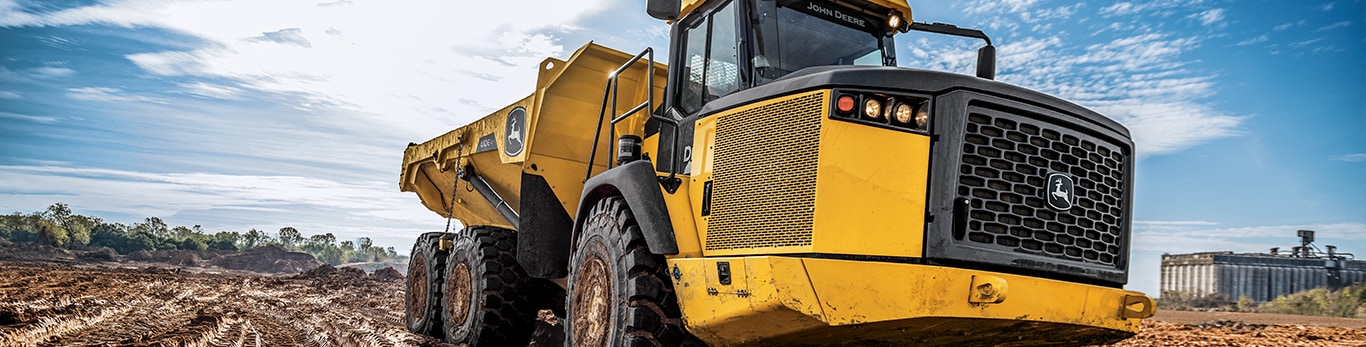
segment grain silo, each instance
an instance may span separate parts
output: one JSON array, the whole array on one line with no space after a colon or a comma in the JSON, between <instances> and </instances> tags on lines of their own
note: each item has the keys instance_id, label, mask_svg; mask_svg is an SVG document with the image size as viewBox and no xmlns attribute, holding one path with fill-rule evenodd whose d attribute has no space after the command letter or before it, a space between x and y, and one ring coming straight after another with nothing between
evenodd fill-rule
<instances>
[{"instance_id":1,"label":"grain silo","mask_svg":"<svg viewBox=\"0 0 1366 347\"><path fill-rule=\"evenodd\" d=\"M1186 254L1163 254L1161 269L1161 289L1162 293L1179 292L1204 296L1214 294L1227 301L1233 301L1245 296L1256 302L1265 302L1284 295L1321 287L1335 289L1355 283L1366 282L1366 261L1354 260L1351 254L1337 252L1334 246L1327 246L1327 252L1320 252L1312 245L1313 231L1301 230L1302 246L1293 247L1291 254L1285 254L1275 247L1268 253L1205 252Z\"/></svg>"}]
</instances>

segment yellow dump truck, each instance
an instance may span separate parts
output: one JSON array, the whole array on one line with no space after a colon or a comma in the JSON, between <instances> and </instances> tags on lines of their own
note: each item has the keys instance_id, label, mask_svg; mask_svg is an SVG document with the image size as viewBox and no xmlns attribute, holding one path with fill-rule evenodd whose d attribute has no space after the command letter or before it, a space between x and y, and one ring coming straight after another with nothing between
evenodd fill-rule
<instances>
[{"instance_id":1,"label":"yellow dump truck","mask_svg":"<svg viewBox=\"0 0 1366 347\"><path fill-rule=\"evenodd\" d=\"M668 66L655 62L652 49L633 55L588 43L565 60L545 59L530 95L477 121L405 150L400 189L417 193L428 210L463 223L461 231L424 233L413 247L406 293L407 323L412 331L474 346L526 345L537 309L555 310L573 346L792 345L1081 345L1113 342L1131 336L1155 310L1152 298L1123 288L1128 278L1134 147L1125 127L1093 111L1038 92L994 81L994 47L982 31L913 21L905 0L648 0L646 13L671 25ZM976 76L896 67L894 35L914 31L983 39Z\"/></svg>"}]
</instances>

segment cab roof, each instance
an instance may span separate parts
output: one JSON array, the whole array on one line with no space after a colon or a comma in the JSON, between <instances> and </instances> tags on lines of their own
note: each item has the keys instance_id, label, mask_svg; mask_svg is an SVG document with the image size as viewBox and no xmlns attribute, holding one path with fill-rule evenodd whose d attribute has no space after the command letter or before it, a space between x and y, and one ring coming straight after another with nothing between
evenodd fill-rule
<instances>
[{"instance_id":1,"label":"cab roof","mask_svg":"<svg viewBox=\"0 0 1366 347\"><path fill-rule=\"evenodd\" d=\"M909 22L913 19L912 15L912 11L907 1L903 0L860 0L865 2L884 7L900 12L905 20ZM709 1L717 1L715 0L681 0L681 5L678 18L684 18L690 13ZM834 0L830 2L850 2L847 0Z\"/></svg>"}]
</instances>

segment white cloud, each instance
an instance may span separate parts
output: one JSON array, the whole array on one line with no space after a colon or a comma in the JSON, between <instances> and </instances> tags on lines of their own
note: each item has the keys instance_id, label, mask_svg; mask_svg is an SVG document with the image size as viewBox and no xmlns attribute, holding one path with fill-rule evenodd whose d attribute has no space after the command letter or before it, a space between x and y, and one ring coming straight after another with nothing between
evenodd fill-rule
<instances>
[{"instance_id":1,"label":"white cloud","mask_svg":"<svg viewBox=\"0 0 1366 347\"><path fill-rule=\"evenodd\" d=\"M1339 21L1326 26L1321 27L1317 29L1316 28L1316 32L1322 32L1332 30L1338 28L1346 27L1351 25L1351 21Z\"/></svg>"},{"instance_id":2,"label":"white cloud","mask_svg":"<svg viewBox=\"0 0 1366 347\"><path fill-rule=\"evenodd\" d=\"M181 92L201 97L213 99L223 99L230 100L239 99L243 90L237 88L209 83L202 82L188 83L177 85L182 88Z\"/></svg>"},{"instance_id":3,"label":"white cloud","mask_svg":"<svg viewBox=\"0 0 1366 347\"><path fill-rule=\"evenodd\" d=\"M1303 19L1298 21L1285 23L1273 27L1273 30L1278 31L1283 31L1297 26L1301 26L1305 25L1309 22Z\"/></svg>"},{"instance_id":4,"label":"white cloud","mask_svg":"<svg viewBox=\"0 0 1366 347\"><path fill-rule=\"evenodd\" d=\"M271 32L265 32L260 36L249 38L246 41L268 42L272 42L289 45L294 45L305 48L312 48L311 42L301 34L302 30L298 28L289 28Z\"/></svg>"},{"instance_id":5,"label":"white cloud","mask_svg":"<svg viewBox=\"0 0 1366 347\"><path fill-rule=\"evenodd\" d=\"M1121 15L1130 14L1138 11L1141 7L1129 2L1119 2L1100 9L1099 13L1103 15Z\"/></svg>"},{"instance_id":6,"label":"white cloud","mask_svg":"<svg viewBox=\"0 0 1366 347\"><path fill-rule=\"evenodd\" d=\"M1139 226L1208 226L1217 225L1217 223L1206 221L1147 221L1139 220L1132 223Z\"/></svg>"},{"instance_id":7,"label":"white cloud","mask_svg":"<svg viewBox=\"0 0 1366 347\"><path fill-rule=\"evenodd\" d=\"M17 100L23 98L19 93L11 91L6 91L0 90L0 100Z\"/></svg>"},{"instance_id":8,"label":"white cloud","mask_svg":"<svg viewBox=\"0 0 1366 347\"><path fill-rule=\"evenodd\" d=\"M574 22L614 4L617 0L574 2L546 0L493 3L434 1L364 2L288 2L257 0L227 2L208 0L164 1L119 0L40 15L0 8L0 26L50 26L91 24L162 28L203 39L210 44L193 50L149 52L128 55L128 59L153 75L202 77L241 82L233 87L304 96L310 105L298 105L306 110L329 104L350 112L361 129L380 121L398 126L415 138L438 135L437 129L447 129L474 119L533 92L538 64L546 57L565 58L566 53L584 42L560 43L559 37L579 29ZM499 76L498 80L470 79L470 75Z\"/></svg>"},{"instance_id":9,"label":"white cloud","mask_svg":"<svg viewBox=\"0 0 1366 347\"><path fill-rule=\"evenodd\" d=\"M1038 2L1038 0L974 0L965 5L965 13L972 14L997 13L1002 12L1017 13L1021 13L1026 11Z\"/></svg>"},{"instance_id":10,"label":"white cloud","mask_svg":"<svg viewBox=\"0 0 1366 347\"><path fill-rule=\"evenodd\" d=\"M42 67L29 70L36 76L44 78L53 78L66 77L74 74L77 72L69 68L51 67Z\"/></svg>"},{"instance_id":11,"label":"white cloud","mask_svg":"<svg viewBox=\"0 0 1366 347\"><path fill-rule=\"evenodd\" d=\"M1296 230L1316 230L1316 243L1321 247L1332 244L1338 246L1345 252L1361 252L1366 250L1360 247L1366 246L1366 224L1356 223L1299 224L1264 226L1221 227L1215 224L1196 223L1192 224L1152 224L1135 222L1132 245L1135 250L1174 253L1186 253L1211 251L1258 252L1265 251L1271 247L1281 247L1297 243Z\"/></svg>"},{"instance_id":12,"label":"white cloud","mask_svg":"<svg viewBox=\"0 0 1366 347\"><path fill-rule=\"evenodd\" d=\"M1267 41L1269 40L1269 36L1267 34L1263 34L1257 37L1251 38L1239 42L1235 45L1242 46L1246 46Z\"/></svg>"},{"instance_id":13,"label":"white cloud","mask_svg":"<svg viewBox=\"0 0 1366 347\"><path fill-rule=\"evenodd\" d=\"M0 111L0 119L10 119L34 122L46 124L50 124L58 122L60 119L56 117L46 116L36 116Z\"/></svg>"},{"instance_id":14,"label":"white cloud","mask_svg":"<svg viewBox=\"0 0 1366 347\"><path fill-rule=\"evenodd\" d=\"M1192 15L1192 18L1198 19L1203 25L1207 26L1221 22L1224 18L1225 9L1219 8L1213 9L1207 10L1198 14Z\"/></svg>"},{"instance_id":15,"label":"white cloud","mask_svg":"<svg viewBox=\"0 0 1366 347\"><path fill-rule=\"evenodd\" d=\"M1336 156L1331 159L1337 161L1350 162L1366 162L1366 153L1356 153L1354 154L1349 154Z\"/></svg>"},{"instance_id":16,"label":"white cloud","mask_svg":"<svg viewBox=\"0 0 1366 347\"><path fill-rule=\"evenodd\" d=\"M80 88L69 88L67 96L72 99L91 101L114 102L145 102L161 104L167 104L168 101L158 98L129 94L117 88L103 87L84 87Z\"/></svg>"}]
</instances>

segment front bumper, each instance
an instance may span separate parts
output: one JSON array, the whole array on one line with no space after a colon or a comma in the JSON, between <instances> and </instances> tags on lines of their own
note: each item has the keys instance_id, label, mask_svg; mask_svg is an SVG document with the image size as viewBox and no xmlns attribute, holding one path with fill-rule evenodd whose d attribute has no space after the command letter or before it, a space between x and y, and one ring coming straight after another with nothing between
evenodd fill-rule
<instances>
[{"instance_id":1,"label":"front bumper","mask_svg":"<svg viewBox=\"0 0 1366 347\"><path fill-rule=\"evenodd\" d=\"M1141 319L1153 315L1154 301L1139 292L1003 273L914 264L793 257L761 256L718 258L670 258L669 266L688 330L713 346L760 344L767 345L987 345L1010 344L1045 345L1081 345L1112 343L1137 333Z\"/></svg>"}]
</instances>

